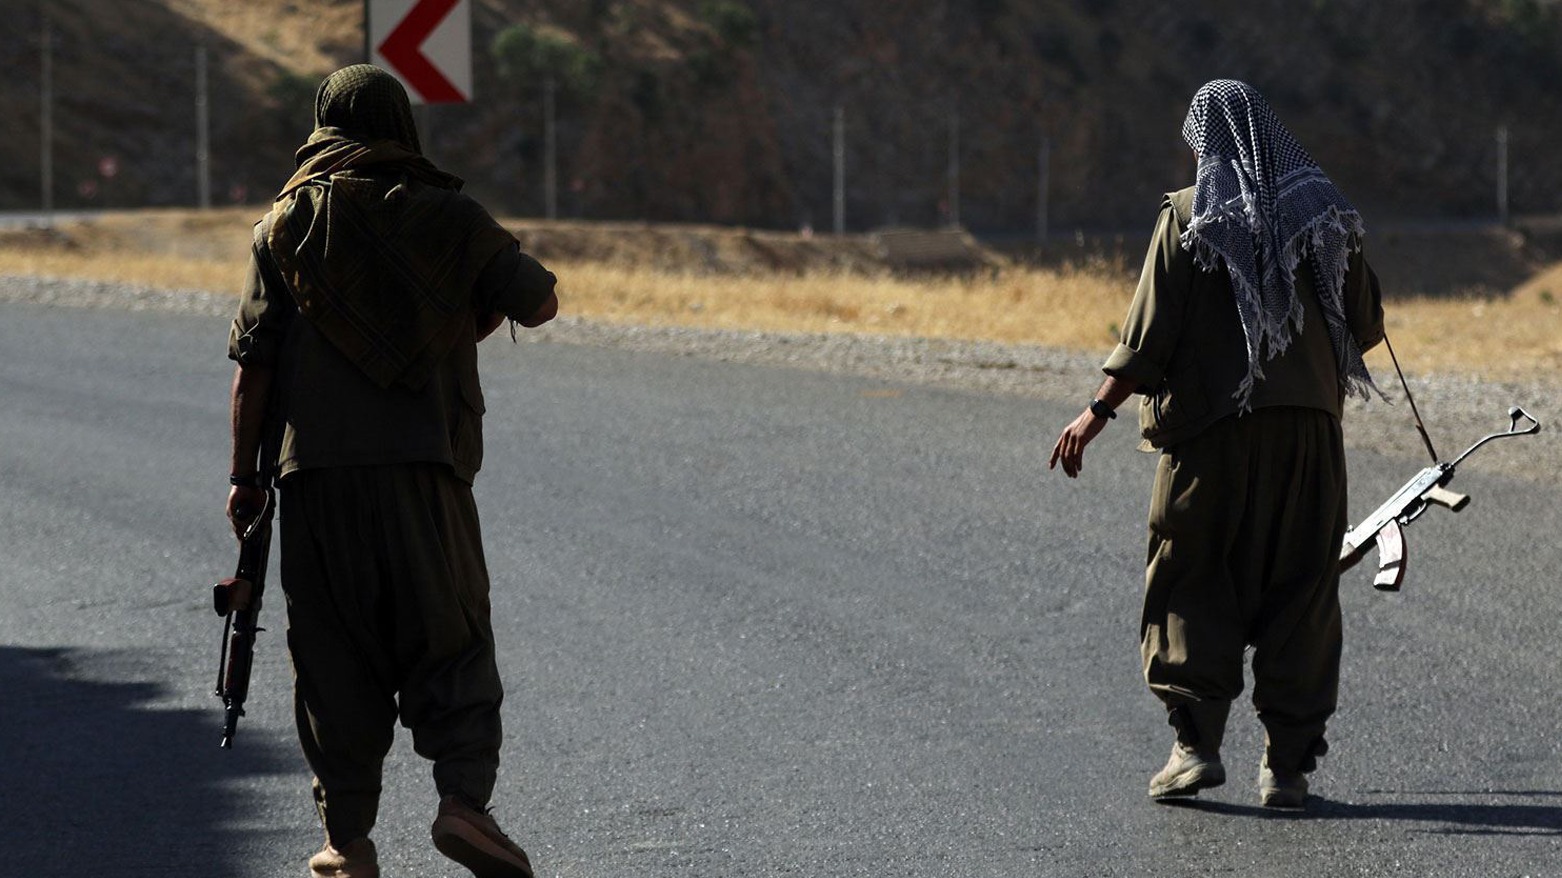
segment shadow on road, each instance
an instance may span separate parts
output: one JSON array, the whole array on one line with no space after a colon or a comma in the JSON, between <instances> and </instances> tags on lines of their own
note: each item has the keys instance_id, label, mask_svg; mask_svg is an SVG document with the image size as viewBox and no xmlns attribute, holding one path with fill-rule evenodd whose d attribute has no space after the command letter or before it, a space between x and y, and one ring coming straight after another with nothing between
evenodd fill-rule
<instances>
[{"instance_id":1,"label":"shadow on road","mask_svg":"<svg viewBox=\"0 0 1562 878\"><path fill-rule=\"evenodd\" d=\"M1265 819L1390 820L1442 825L1425 831L1446 834L1473 834L1562 835L1562 806L1519 804L1488 804L1456 801L1362 804L1345 803L1313 795L1305 811L1284 811L1212 800L1182 799L1164 801L1161 805L1220 814ZM1562 797L1562 792L1479 792L1418 794L1465 798L1489 798L1493 796L1508 796L1529 798ZM1413 793L1395 793L1399 795L1417 795Z\"/></svg>"},{"instance_id":2,"label":"shadow on road","mask_svg":"<svg viewBox=\"0 0 1562 878\"><path fill-rule=\"evenodd\" d=\"M1461 801L1435 801L1373 804L1351 804L1322 800L1316 816L1330 818L1396 820L1442 824L1442 828L1429 830L1442 833L1551 835L1562 836L1562 806L1523 804L1492 804ZM1482 791L1466 793L1433 793L1439 796L1481 798L1502 795L1530 797L1556 797L1562 794L1553 792L1495 793Z\"/></svg>"},{"instance_id":3,"label":"shadow on road","mask_svg":"<svg viewBox=\"0 0 1562 878\"><path fill-rule=\"evenodd\" d=\"M112 660L118 668L146 660L113 661L122 655L61 649L29 649L0 646L0 799L0 814L6 875L112 875L194 867L203 875L243 875L242 851L256 842L254 830L239 827L257 816L241 814L243 794L234 788L247 777L297 769L272 747L252 738L233 751L218 751L220 710L205 712L147 707L164 693L162 685L150 682L102 682L91 670Z\"/></svg>"}]
</instances>

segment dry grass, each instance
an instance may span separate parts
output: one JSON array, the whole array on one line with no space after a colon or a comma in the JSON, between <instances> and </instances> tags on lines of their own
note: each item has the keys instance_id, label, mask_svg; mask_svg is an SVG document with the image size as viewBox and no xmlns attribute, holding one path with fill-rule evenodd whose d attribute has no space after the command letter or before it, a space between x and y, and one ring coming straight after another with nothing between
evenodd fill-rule
<instances>
[{"instance_id":1,"label":"dry grass","mask_svg":"<svg viewBox=\"0 0 1562 878\"><path fill-rule=\"evenodd\" d=\"M0 232L0 275L39 275L89 279L176 290L238 291L244 279L251 226L257 217L251 208L228 208L205 212L181 210L152 210L104 215L89 221L62 223L53 233L36 230Z\"/></svg>"},{"instance_id":2,"label":"dry grass","mask_svg":"<svg viewBox=\"0 0 1562 878\"><path fill-rule=\"evenodd\" d=\"M560 295L566 313L609 322L710 328L857 333L991 340L1106 352L1113 343L1133 286L1132 272L1120 264L1098 263L1055 269L1013 267L965 278L914 278L835 271L788 274L717 275L637 268L618 263L549 261L561 278ZM0 274L31 274L98 279L172 289L237 290L243 280L251 211L199 213L157 212L105 217L55 236L13 232L0 237ZM1399 298L1388 303L1388 328L1402 363L1412 372L1454 373L1495 380L1527 378L1562 371L1562 265L1538 274L1503 298ZM1379 375L1392 368L1382 347L1368 356Z\"/></svg>"},{"instance_id":3,"label":"dry grass","mask_svg":"<svg viewBox=\"0 0 1562 878\"><path fill-rule=\"evenodd\" d=\"M793 276L772 275L727 277L637 271L614 265L558 265L562 298L569 310L588 317L625 323L669 324L728 329L766 329L981 339L1085 348L1109 346L1126 302L1126 285L1119 275L1088 268L1049 270L1012 268L968 278L919 278L827 272Z\"/></svg>"},{"instance_id":4,"label":"dry grass","mask_svg":"<svg viewBox=\"0 0 1562 878\"><path fill-rule=\"evenodd\" d=\"M98 280L177 290L238 290L242 281L244 266L234 262L150 254L121 254L109 259L99 255L70 253L14 251L0 248L0 275L33 275Z\"/></svg>"},{"instance_id":5,"label":"dry grass","mask_svg":"<svg viewBox=\"0 0 1562 878\"><path fill-rule=\"evenodd\" d=\"M1562 298L1545 285L1545 278L1553 278L1554 289L1562 290L1562 267L1552 267L1501 297L1414 298L1390 301L1386 306L1388 335L1406 370L1469 375L1496 380L1513 380L1555 376L1562 368ZM1369 354L1368 363L1376 370L1392 370L1386 350L1380 348Z\"/></svg>"},{"instance_id":6,"label":"dry grass","mask_svg":"<svg viewBox=\"0 0 1562 878\"><path fill-rule=\"evenodd\" d=\"M1106 277L1101 269L1071 268L1059 271L1009 269L975 278L920 279L833 272L802 275L729 276L638 270L619 264L548 262L561 279L560 294L567 313L615 323L812 332L855 332L894 335L984 339L1083 348L1110 346L1130 289L1120 276ZM238 290L246 267L243 261L137 252L0 246L0 275L38 275L94 279L170 289Z\"/></svg>"}]
</instances>

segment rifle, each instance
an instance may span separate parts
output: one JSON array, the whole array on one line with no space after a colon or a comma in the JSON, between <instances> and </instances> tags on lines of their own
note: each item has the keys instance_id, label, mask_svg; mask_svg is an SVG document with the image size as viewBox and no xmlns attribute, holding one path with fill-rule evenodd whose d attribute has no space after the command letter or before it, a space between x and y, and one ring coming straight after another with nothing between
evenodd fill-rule
<instances>
[{"instance_id":1,"label":"rifle","mask_svg":"<svg viewBox=\"0 0 1562 878\"><path fill-rule=\"evenodd\" d=\"M1458 513L1471 501L1468 496L1446 489L1458 465L1476 450L1496 439L1537 434L1542 424L1516 405L1508 411L1511 422L1508 430L1488 435L1471 446L1451 462L1436 462L1422 470L1397 491L1381 506L1345 535L1339 560L1341 572L1351 569L1375 544L1379 552L1379 569L1373 583L1375 588L1385 591L1398 591L1405 575L1405 544L1401 527L1410 524L1434 504ZM1528 421L1528 426L1520 430L1520 421Z\"/></svg>"},{"instance_id":2,"label":"rifle","mask_svg":"<svg viewBox=\"0 0 1562 878\"><path fill-rule=\"evenodd\" d=\"M230 750L248 694L256 635L263 630L258 623L265 583L276 501L274 482L278 466L282 419L277 416L277 388L273 387L271 400L263 423L257 482L264 495L262 505L239 538L239 558L234 575L213 585L213 603L216 614L225 617L222 635L215 695L223 700L225 712L221 748ZM241 515L249 510L234 510Z\"/></svg>"},{"instance_id":3,"label":"rifle","mask_svg":"<svg viewBox=\"0 0 1562 878\"><path fill-rule=\"evenodd\" d=\"M240 539L239 559L234 577L222 580L213 586L214 610L225 618L215 694L223 700L225 715L221 748L230 750L248 693L256 635L263 629L258 626L270 545L272 515L274 510L274 491L267 478L261 477L266 500Z\"/></svg>"}]
</instances>

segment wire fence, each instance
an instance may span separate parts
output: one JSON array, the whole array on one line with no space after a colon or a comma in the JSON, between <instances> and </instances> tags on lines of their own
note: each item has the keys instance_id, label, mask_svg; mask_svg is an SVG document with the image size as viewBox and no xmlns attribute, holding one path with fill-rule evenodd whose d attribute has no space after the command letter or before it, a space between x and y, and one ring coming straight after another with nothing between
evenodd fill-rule
<instances>
[{"instance_id":1,"label":"wire fence","mask_svg":"<svg viewBox=\"0 0 1562 878\"><path fill-rule=\"evenodd\" d=\"M795 50L819 22L781 3L755 2L764 37L727 70L731 82L678 91L682 68L609 66L593 99L550 99L541 80L522 90L503 80L486 54L504 20L479 19L475 103L423 110L428 151L470 180L473 192L509 212L565 218L736 223L823 233L889 227L968 227L997 238L1033 239L1144 225L1159 193L1191 179L1192 162L1177 135L1187 96L1207 77L1235 74L1258 84L1329 172L1372 217L1453 224L1507 221L1512 213L1549 213L1562 207L1562 172L1549 156L1562 101L1534 76L1561 69L1557 47L1522 46L1495 56L1474 24L1432 40L1433 24L1406 31L1414 39L1392 50L1405 58L1430 57L1398 68L1399 79L1349 84L1274 36L1284 4L1258 3L1247 17L1212 21L1168 4L1119 1L1061 24L1034 27L1023 43L1041 61L949 53L917 66L889 58L867 40L852 54L821 57ZM10 210L242 204L267 201L309 128L309 100L317 79L253 57L245 48L148 0L133 0L146 42L77 4L60 4L47 19L29 3L0 38L0 56L15 74L0 91L0 109L12 122L0 144L0 206ZM1396 28L1395 4L1315 3L1349 11L1368 36ZM1147 43L1184 63L1150 85L1128 56ZM1427 69L1441 66L1447 86L1434 86ZM1437 99L1405 104L1402 95L1429 93ZM1351 70L1360 59L1331 59Z\"/></svg>"}]
</instances>

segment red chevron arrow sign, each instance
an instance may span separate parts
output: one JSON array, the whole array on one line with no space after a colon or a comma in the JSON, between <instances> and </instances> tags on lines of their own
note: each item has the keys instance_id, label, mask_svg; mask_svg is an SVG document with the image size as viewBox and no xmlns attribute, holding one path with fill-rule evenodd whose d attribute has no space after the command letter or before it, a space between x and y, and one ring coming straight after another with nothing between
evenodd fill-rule
<instances>
[{"instance_id":1,"label":"red chevron arrow sign","mask_svg":"<svg viewBox=\"0 0 1562 878\"><path fill-rule=\"evenodd\" d=\"M414 103L461 103L471 100L472 84L470 0L365 0L370 62L385 68L401 79Z\"/></svg>"}]
</instances>

